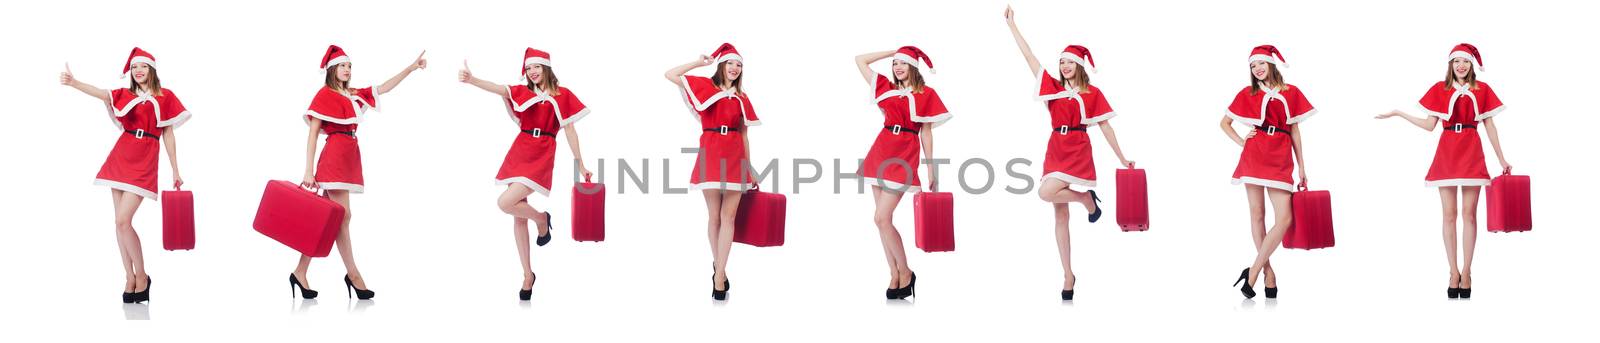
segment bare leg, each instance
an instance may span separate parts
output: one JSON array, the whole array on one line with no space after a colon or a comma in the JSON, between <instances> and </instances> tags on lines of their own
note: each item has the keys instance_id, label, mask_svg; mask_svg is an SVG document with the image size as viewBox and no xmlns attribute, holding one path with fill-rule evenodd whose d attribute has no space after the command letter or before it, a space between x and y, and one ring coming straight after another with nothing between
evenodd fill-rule
<instances>
[{"instance_id":1,"label":"bare leg","mask_svg":"<svg viewBox=\"0 0 1600 343\"><path fill-rule=\"evenodd\" d=\"M1438 187L1439 191L1442 209L1442 217L1443 239L1449 270L1450 283L1449 288L1459 287L1461 277L1457 262L1457 245L1456 224L1457 212L1456 201L1457 187Z\"/></svg>"},{"instance_id":2,"label":"bare leg","mask_svg":"<svg viewBox=\"0 0 1600 343\"><path fill-rule=\"evenodd\" d=\"M883 250L887 262L890 267L891 282L887 288L896 288L900 283L899 272L894 267L900 265L894 254L889 241L882 237L883 233L880 226L880 244ZM879 187L873 185L871 194L875 207L874 220L876 226L878 211L878 200L882 197L885 192ZM892 210L891 212L891 226L892 224Z\"/></svg>"},{"instance_id":3,"label":"bare leg","mask_svg":"<svg viewBox=\"0 0 1600 343\"><path fill-rule=\"evenodd\" d=\"M513 183L509 185L507 189L497 200L497 204L504 213L520 218L531 220L536 224L540 237L548 234L548 223L545 216L545 212L541 212L529 205L526 199L529 195L533 193L532 189L520 184Z\"/></svg>"},{"instance_id":4,"label":"bare leg","mask_svg":"<svg viewBox=\"0 0 1600 343\"><path fill-rule=\"evenodd\" d=\"M1069 205L1062 203L1053 203L1055 218L1055 226L1056 240L1064 275L1062 290L1073 290L1075 285L1075 275L1072 269L1071 262L1071 252L1069 224Z\"/></svg>"},{"instance_id":5,"label":"bare leg","mask_svg":"<svg viewBox=\"0 0 1600 343\"><path fill-rule=\"evenodd\" d=\"M718 212L720 217L714 265L715 272L713 277L714 289L719 289L727 279L726 269L735 231L737 210L743 191L721 190L721 207Z\"/></svg>"},{"instance_id":6,"label":"bare leg","mask_svg":"<svg viewBox=\"0 0 1600 343\"><path fill-rule=\"evenodd\" d=\"M1265 213L1265 199L1263 187L1247 185L1246 190L1250 206L1251 229L1252 237L1256 249L1259 251L1266 236ZM1269 262L1264 268L1265 276L1265 286L1269 288L1275 288L1277 285L1275 272Z\"/></svg>"},{"instance_id":7,"label":"bare leg","mask_svg":"<svg viewBox=\"0 0 1600 343\"><path fill-rule=\"evenodd\" d=\"M719 190L711 189L703 190L704 197L706 202L708 219L707 223L708 227L708 243L713 261L713 269L715 274L715 267L718 254L718 239L720 236L719 232L721 227L721 216L720 212L722 199L722 195Z\"/></svg>"},{"instance_id":8,"label":"bare leg","mask_svg":"<svg viewBox=\"0 0 1600 343\"><path fill-rule=\"evenodd\" d=\"M1460 288L1471 288L1472 281L1471 270L1475 250L1476 236L1476 212L1481 186L1466 186L1461 188L1461 216L1462 226L1461 230L1462 236L1463 263L1460 270L1461 277Z\"/></svg>"},{"instance_id":9,"label":"bare leg","mask_svg":"<svg viewBox=\"0 0 1600 343\"><path fill-rule=\"evenodd\" d=\"M148 285L148 280L142 256L142 246L139 238L132 224L133 217L144 198L131 192L121 192L121 201L117 204L116 217L116 225L120 244L125 248L126 254L125 270L131 270L135 278L135 286L132 292L142 292Z\"/></svg>"},{"instance_id":10,"label":"bare leg","mask_svg":"<svg viewBox=\"0 0 1600 343\"><path fill-rule=\"evenodd\" d=\"M516 213L529 214L527 210L534 210L525 200L533 191L529 188L520 184L510 184L504 192L497 199L497 205L504 213L511 214L513 219L513 233L523 271L524 279L521 290L531 290L534 282L534 274L531 268L531 255L530 236L528 224L529 218L517 216ZM547 233L548 229L541 225L541 232ZM543 215L537 215L536 209L533 216L543 219Z\"/></svg>"},{"instance_id":11,"label":"bare leg","mask_svg":"<svg viewBox=\"0 0 1600 343\"><path fill-rule=\"evenodd\" d=\"M890 269L892 277L890 288L901 288L909 285L912 273L907 262L902 238L893 224L893 212L904 193L900 192L884 191L875 186L876 206L874 221L879 231L881 241L885 244L886 252L889 257Z\"/></svg>"},{"instance_id":12,"label":"bare leg","mask_svg":"<svg viewBox=\"0 0 1600 343\"><path fill-rule=\"evenodd\" d=\"M521 289L526 290L531 290L534 282L534 274L531 268L531 254L530 237L527 219L512 216L515 241L523 271L524 280Z\"/></svg>"},{"instance_id":13,"label":"bare leg","mask_svg":"<svg viewBox=\"0 0 1600 343\"><path fill-rule=\"evenodd\" d=\"M124 237L125 233L122 227L120 218L121 198L124 191L112 188L111 191L113 202L114 226L114 231L119 253L121 258L121 262L125 270L125 282L124 293L133 293L136 286L136 275L128 247L124 242Z\"/></svg>"},{"instance_id":14,"label":"bare leg","mask_svg":"<svg viewBox=\"0 0 1600 343\"><path fill-rule=\"evenodd\" d=\"M369 289L364 282L364 279L356 265L350 234L350 225L353 214L353 210L351 207L349 192L345 190L327 190L328 197L345 208L345 217L341 225L341 229L336 241L336 246L347 271L347 274L356 288L364 290Z\"/></svg>"},{"instance_id":15,"label":"bare leg","mask_svg":"<svg viewBox=\"0 0 1600 343\"><path fill-rule=\"evenodd\" d=\"M1046 178L1042 183L1038 194L1041 199L1047 202L1056 203L1067 203L1076 202L1082 204L1088 213L1093 213L1097 207L1092 198L1088 196L1087 192L1080 192L1070 189L1070 184L1058 179Z\"/></svg>"},{"instance_id":16,"label":"bare leg","mask_svg":"<svg viewBox=\"0 0 1600 343\"><path fill-rule=\"evenodd\" d=\"M1273 227L1266 235L1258 250L1258 254L1249 274L1249 283L1253 285L1256 277L1267 265L1272 254L1281 242L1292 219L1290 204L1292 194L1288 191L1279 189L1267 188L1267 196L1272 203L1275 219Z\"/></svg>"}]
</instances>

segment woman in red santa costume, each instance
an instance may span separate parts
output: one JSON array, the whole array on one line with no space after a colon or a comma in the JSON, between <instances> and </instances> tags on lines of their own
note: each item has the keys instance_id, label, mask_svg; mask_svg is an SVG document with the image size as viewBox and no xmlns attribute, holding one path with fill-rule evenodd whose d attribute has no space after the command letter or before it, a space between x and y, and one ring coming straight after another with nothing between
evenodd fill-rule
<instances>
[{"instance_id":1,"label":"woman in red santa costume","mask_svg":"<svg viewBox=\"0 0 1600 343\"><path fill-rule=\"evenodd\" d=\"M399 73L376 87L350 88L352 61L342 48L330 44L319 65L324 73L324 86L318 90L304 116L309 128L306 146L306 166L301 186L326 191L328 197L345 208L346 214L336 241L337 248L347 271L344 281L347 289L360 299L371 299L375 294L367 286L355 263L349 230L352 213L350 206L350 193L363 193L364 187L357 135L357 129L368 111L379 109L378 96L390 91L415 70L424 69L428 63L422 54ZM309 283L305 277L312 257L302 255L290 278L291 285L300 290L303 298L312 299L318 294L306 287ZM328 136L319 159L317 152L319 134Z\"/></svg>"},{"instance_id":2,"label":"woman in red santa costume","mask_svg":"<svg viewBox=\"0 0 1600 343\"><path fill-rule=\"evenodd\" d=\"M1238 280L1244 282L1240 292L1249 299L1257 295L1253 288L1259 275L1265 274L1267 298L1276 298L1278 291L1275 271L1269 262L1270 256L1280 243L1291 222L1290 199L1295 188L1293 175L1297 165L1299 169L1299 184L1304 189L1307 181L1300 123L1317 112L1298 87L1285 83L1278 69L1287 67L1283 54L1273 45L1262 45L1252 49L1249 59L1250 85L1239 91L1219 125L1226 135L1243 149L1232 180L1233 184L1244 184L1250 208L1252 232L1256 254L1254 262L1242 272ZM1265 203L1270 200L1273 210L1274 225L1270 231L1265 230ZM1232 126L1236 121L1248 126L1246 135L1241 136Z\"/></svg>"},{"instance_id":3,"label":"woman in red santa costume","mask_svg":"<svg viewBox=\"0 0 1600 343\"><path fill-rule=\"evenodd\" d=\"M1425 116L1416 116L1397 110L1377 115L1378 119L1399 117L1422 129L1430 131L1439 126L1443 128L1431 166L1425 178L1427 187L1437 187L1440 197L1443 215L1443 237L1449 269L1448 298L1471 298L1471 271L1476 239L1476 212L1481 187L1489 185L1490 181L1478 129L1481 124L1504 172L1509 174L1512 167L1504 157L1493 118L1505 108L1488 84L1476 79L1476 72L1483 70L1482 58L1477 48L1470 44L1463 43L1454 47L1449 55L1447 72L1445 80L1435 83L1418 102ZM1462 263L1458 269L1456 230L1457 211L1462 224Z\"/></svg>"},{"instance_id":4,"label":"woman in red santa costume","mask_svg":"<svg viewBox=\"0 0 1600 343\"><path fill-rule=\"evenodd\" d=\"M1054 206L1057 243L1065 278L1061 294L1063 300L1072 300L1074 295L1075 275L1072 270L1070 257L1069 206L1072 202L1082 204L1089 213L1089 223L1097 222L1103 213L1098 204L1099 200L1093 189L1082 192L1075 191L1069 186L1096 187L1096 177L1091 146L1087 132L1088 127L1097 126L1123 166L1132 168L1133 162L1124 157L1110 121L1116 115L1100 89L1090 84L1089 73L1095 72L1094 60L1088 48L1077 45L1068 45L1058 57L1058 78L1050 75L1037 59L1015 24L1013 12L1008 6L1005 15L1013 37L1040 88L1034 99L1044 101L1050 117L1051 127L1044 163L1044 171L1038 196Z\"/></svg>"},{"instance_id":5,"label":"woman in red santa costume","mask_svg":"<svg viewBox=\"0 0 1600 343\"><path fill-rule=\"evenodd\" d=\"M731 44L724 43L709 56L703 55L692 61L668 70L664 76L680 88L693 117L701 129L698 157L691 175L691 188L703 191L708 211L708 237L713 257L712 298L725 301L730 284L725 270L734 235L736 215L741 194L746 190L754 188L757 181L749 169L748 128L761 123L742 87L742 57ZM716 71L710 78L685 75L689 70L712 65L716 65Z\"/></svg>"},{"instance_id":6,"label":"woman in red santa costume","mask_svg":"<svg viewBox=\"0 0 1600 343\"><path fill-rule=\"evenodd\" d=\"M509 116L520 132L516 135L496 177L497 184L508 186L497 200L500 209L505 213L513 216L513 228L524 277L519 296L522 301L530 300L533 286L537 277L531 268L528 221L532 219L539 228L536 244L544 247L551 239L551 214L547 211L542 212L530 205L526 198L533 194L549 197L556 152L555 134L564 129L566 140L574 157L578 162L578 173L588 178L591 174L583 163L575 123L590 113L588 108L570 90L561 86L553 70L550 54L543 51L527 47L522 62L522 79L514 84L500 85L475 77L465 64L459 75L459 80L499 96L505 104Z\"/></svg>"},{"instance_id":7,"label":"woman in red santa costume","mask_svg":"<svg viewBox=\"0 0 1600 343\"><path fill-rule=\"evenodd\" d=\"M133 48L123 68L123 78L131 78L128 88L102 89L76 79L69 67L60 74L60 83L74 88L103 102L106 106L111 121L120 133L109 155L96 176L95 184L110 187L113 200L117 241L126 278L122 294L123 303L135 303L149 300L150 279L143 258L141 240L132 225L133 217L144 198L157 199L159 152L164 144L173 173L173 188L181 187L183 182L179 172L176 145L176 129L192 116L173 92L162 87L157 72L157 63L153 55L139 48Z\"/></svg>"},{"instance_id":8,"label":"woman in red santa costume","mask_svg":"<svg viewBox=\"0 0 1600 343\"><path fill-rule=\"evenodd\" d=\"M893 224L893 212L904 194L920 192L921 184L916 167L919 163L919 156L929 161L930 190L935 190L937 181L931 162L933 154L933 129L947 121L952 117L933 88L926 85L922 71L932 74L934 70L930 57L917 47L906 46L895 50L868 53L857 56L855 61L861 76L872 87L874 99L884 119L876 138L857 174L871 187L875 208L874 221L878 230L890 271L889 287L886 291L887 299L902 299L913 296L916 276L909 266L900 234ZM884 59L891 59L891 78L873 71L870 64Z\"/></svg>"}]
</instances>

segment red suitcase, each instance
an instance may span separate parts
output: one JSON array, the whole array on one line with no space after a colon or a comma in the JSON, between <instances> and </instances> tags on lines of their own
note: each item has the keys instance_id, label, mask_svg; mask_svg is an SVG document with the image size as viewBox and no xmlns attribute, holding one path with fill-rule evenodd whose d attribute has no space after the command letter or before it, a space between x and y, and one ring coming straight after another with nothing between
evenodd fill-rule
<instances>
[{"instance_id":1,"label":"red suitcase","mask_svg":"<svg viewBox=\"0 0 1600 343\"><path fill-rule=\"evenodd\" d=\"M1494 178L1488 188L1488 211L1487 216L1489 232L1518 232L1531 230L1531 190L1530 177L1523 175L1510 175L1508 171L1505 175Z\"/></svg>"},{"instance_id":2,"label":"red suitcase","mask_svg":"<svg viewBox=\"0 0 1600 343\"><path fill-rule=\"evenodd\" d=\"M346 211L340 204L288 181L275 180L267 182L253 225L255 230L310 257L325 257L329 255L342 226Z\"/></svg>"},{"instance_id":3,"label":"red suitcase","mask_svg":"<svg viewBox=\"0 0 1600 343\"><path fill-rule=\"evenodd\" d=\"M953 232L953 194L946 192L927 191L918 193L913 196L915 235L916 246L926 252L945 252L954 251L955 247Z\"/></svg>"},{"instance_id":4,"label":"red suitcase","mask_svg":"<svg viewBox=\"0 0 1600 343\"><path fill-rule=\"evenodd\" d=\"M1117 200L1116 204L1117 222L1123 231L1127 232L1140 231L1147 231L1149 227L1148 200L1148 191L1145 170L1131 167L1127 169L1118 169L1116 173L1116 188Z\"/></svg>"},{"instance_id":5,"label":"red suitcase","mask_svg":"<svg viewBox=\"0 0 1600 343\"><path fill-rule=\"evenodd\" d=\"M783 194L760 192L758 186L742 194L737 211L735 227L734 241L757 247L783 246L785 240L786 198Z\"/></svg>"},{"instance_id":6,"label":"red suitcase","mask_svg":"<svg viewBox=\"0 0 1600 343\"><path fill-rule=\"evenodd\" d=\"M193 250L195 245L195 227L192 192L188 191L175 190L173 191L163 191L161 195L163 232L163 249L168 250Z\"/></svg>"},{"instance_id":7,"label":"red suitcase","mask_svg":"<svg viewBox=\"0 0 1600 343\"><path fill-rule=\"evenodd\" d=\"M1300 185L1300 191L1294 193L1291 200L1292 218L1291 224L1282 241L1282 247L1292 249L1315 249L1333 247L1335 243L1331 210L1331 194L1327 191L1308 191L1306 185Z\"/></svg>"},{"instance_id":8,"label":"red suitcase","mask_svg":"<svg viewBox=\"0 0 1600 343\"><path fill-rule=\"evenodd\" d=\"M571 234L574 241L586 241L599 242L605 240L605 185L591 182L590 175L584 175L584 182L578 184L573 187L572 200L571 229Z\"/></svg>"}]
</instances>

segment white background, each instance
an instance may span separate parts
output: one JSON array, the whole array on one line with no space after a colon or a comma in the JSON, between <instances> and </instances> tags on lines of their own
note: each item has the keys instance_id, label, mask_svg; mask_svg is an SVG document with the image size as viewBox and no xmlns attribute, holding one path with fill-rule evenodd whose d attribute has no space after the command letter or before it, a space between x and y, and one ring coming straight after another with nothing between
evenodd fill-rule
<instances>
[{"instance_id":1,"label":"white background","mask_svg":"<svg viewBox=\"0 0 1600 343\"><path fill-rule=\"evenodd\" d=\"M786 3L696 2L429 2L404 5L294 1L190 4L54 1L13 3L0 16L7 80L0 89L12 126L1 151L9 196L0 197L0 317L7 341L57 340L81 336L122 341L409 338L788 340L840 339L911 340L1334 339L1364 337L1491 340L1569 337L1594 318L1591 200L1586 189L1595 143L1584 138L1592 111L1586 61L1596 56L1587 6L1571 2L1383 1L1339 2L1026 2L1016 4L1020 28L1048 67L1066 43L1090 46L1101 71L1093 77L1120 115L1114 122L1126 153L1150 173L1152 230L1125 234L1114 226L1114 156L1093 129L1107 221L1089 226L1080 207L1071 213L1078 300L1063 305L1050 208L1031 194L957 194L957 252L930 254L914 249L909 197L896 217L920 285L915 304L886 304L880 294L888 282L868 196L819 184L790 189L787 246L761 249L738 245L731 257L731 301L711 302L703 199L698 194L662 195L661 159L672 160L671 186L685 187L692 158L677 151L694 145L699 131L663 71L732 41L746 58L746 84L765 125L752 130L753 157L781 159L787 175L793 158L863 158L881 120L852 64L853 55L914 44L930 53L939 73L930 79L956 117L936 135L939 158L1040 159L1048 122L1041 105L1030 100L1037 84L1015 49L997 1L949 3L834 1ZM579 126L586 157L606 159L612 192L616 191L615 159L651 159L651 193L609 194L608 241L576 244L569 232L571 165L558 163L554 197L537 204L555 210L557 240L534 250L535 300L521 304L512 296L521 279L508 218L495 207L493 176L515 132L498 99L454 79L464 58L481 78L511 82L525 46L551 51L560 80L594 110ZM314 65L329 42L345 47L355 62L355 85L379 84L425 49L431 65L382 97L384 113L371 115L361 131L368 192L354 197L353 237L362 270L378 298L360 304L337 297L343 272L336 256L314 262L309 282L324 295L314 304L286 298L284 280L298 255L249 228L263 185L269 179L299 180L306 130L300 116L322 79ZM1438 138L1398 120L1374 121L1372 115L1398 107L1414 113L1416 99L1443 75L1448 49L1460 41L1479 46L1489 71L1481 74L1510 108L1496 120L1509 161L1533 179L1536 230L1518 234L1479 233L1473 301L1446 301L1437 191L1421 185ZM1225 107L1245 81L1248 49L1269 42L1285 51L1287 81L1301 87L1321 113L1303 125L1312 187L1333 191L1338 247L1316 251L1280 250L1274 259L1283 292L1279 301L1245 301L1227 284L1252 257L1244 194L1228 181L1240 150L1216 128ZM197 199L197 250L161 251L159 202L145 201L135 220L155 285L150 305L122 306L114 295L123 286L106 189L90 183L117 135L98 102L56 82L64 62L85 82L105 88L124 86L119 67L133 45L150 50L160 62L163 85L180 95L195 117L178 132L182 173ZM1024 182L1003 177L995 189ZM558 161L571 160L563 140ZM1039 163L1021 170L1037 178Z\"/></svg>"}]
</instances>

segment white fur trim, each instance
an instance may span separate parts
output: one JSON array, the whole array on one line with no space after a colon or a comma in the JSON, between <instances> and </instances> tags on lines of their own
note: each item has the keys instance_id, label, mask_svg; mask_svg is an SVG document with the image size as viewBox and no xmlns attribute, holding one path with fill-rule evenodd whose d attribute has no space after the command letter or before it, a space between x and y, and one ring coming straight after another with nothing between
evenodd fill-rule
<instances>
[{"instance_id":1,"label":"white fur trim","mask_svg":"<svg viewBox=\"0 0 1600 343\"><path fill-rule=\"evenodd\" d=\"M1313 109L1305 113L1298 116L1294 116L1287 119L1286 122L1287 125L1294 125L1305 120L1314 115L1317 114L1318 110L1314 108Z\"/></svg>"},{"instance_id":2,"label":"white fur trim","mask_svg":"<svg viewBox=\"0 0 1600 343\"><path fill-rule=\"evenodd\" d=\"M1096 187L1097 184L1095 180L1089 180L1080 178L1061 172L1052 172L1041 177L1041 182L1045 179L1057 179L1069 183L1089 187Z\"/></svg>"},{"instance_id":3,"label":"white fur trim","mask_svg":"<svg viewBox=\"0 0 1600 343\"><path fill-rule=\"evenodd\" d=\"M346 54L345 56L341 56L333 59L324 65L323 70L325 74L326 69L330 68L338 64L346 62L350 62L350 58Z\"/></svg>"},{"instance_id":4,"label":"white fur trim","mask_svg":"<svg viewBox=\"0 0 1600 343\"><path fill-rule=\"evenodd\" d=\"M1230 111L1225 111L1227 117L1232 118L1234 121L1243 123L1249 126L1258 126L1262 124L1262 119L1253 119L1241 117L1229 110Z\"/></svg>"},{"instance_id":5,"label":"white fur trim","mask_svg":"<svg viewBox=\"0 0 1600 343\"><path fill-rule=\"evenodd\" d=\"M760 126L763 123L759 120L754 120L756 121L745 121L745 126L748 127Z\"/></svg>"},{"instance_id":6,"label":"white fur trim","mask_svg":"<svg viewBox=\"0 0 1600 343\"><path fill-rule=\"evenodd\" d=\"M1117 115L1117 113L1113 111L1091 118L1086 118L1082 120L1082 123L1087 126L1098 126L1100 123L1111 119Z\"/></svg>"},{"instance_id":7,"label":"white fur trim","mask_svg":"<svg viewBox=\"0 0 1600 343\"><path fill-rule=\"evenodd\" d=\"M1234 178L1231 182L1236 185L1243 183L1244 184L1252 184L1294 192L1295 188L1292 184L1279 181L1263 179L1251 177L1241 177L1239 178Z\"/></svg>"},{"instance_id":8,"label":"white fur trim","mask_svg":"<svg viewBox=\"0 0 1600 343\"><path fill-rule=\"evenodd\" d=\"M884 179L868 177L861 177L861 178L867 186L881 187L885 191L908 193L916 193L921 191L920 186L910 185L906 185Z\"/></svg>"},{"instance_id":9,"label":"white fur trim","mask_svg":"<svg viewBox=\"0 0 1600 343\"><path fill-rule=\"evenodd\" d=\"M145 189L144 188L121 182L102 179L95 179L94 184L100 186L107 186L111 188L130 192L146 198L158 200L158 195L154 191Z\"/></svg>"},{"instance_id":10,"label":"white fur trim","mask_svg":"<svg viewBox=\"0 0 1600 343\"><path fill-rule=\"evenodd\" d=\"M1066 59L1075 63L1079 65L1083 66L1083 69L1091 73L1097 73L1096 68L1092 64L1088 63L1085 59L1074 54L1063 51L1060 55L1060 59Z\"/></svg>"},{"instance_id":11,"label":"white fur trim","mask_svg":"<svg viewBox=\"0 0 1600 343\"><path fill-rule=\"evenodd\" d=\"M548 197L550 192L547 188L539 185L528 178L518 176L520 177L514 177L496 180L497 185L521 184L531 189L542 196Z\"/></svg>"},{"instance_id":12,"label":"white fur trim","mask_svg":"<svg viewBox=\"0 0 1600 343\"><path fill-rule=\"evenodd\" d=\"M1258 61L1265 61L1276 65L1280 68L1288 68L1287 63L1283 61L1276 58L1275 56L1267 55L1256 54L1249 57L1249 64Z\"/></svg>"},{"instance_id":13,"label":"white fur trim","mask_svg":"<svg viewBox=\"0 0 1600 343\"><path fill-rule=\"evenodd\" d=\"M1467 186L1489 186L1491 179L1461 178L1463 179L1449 179L1429 181L1425 181L1425 187L1444 187Z\"/></svg>"},{"instance_id":14,"label":"white fur trim","mask_svg":"<svg viewBox=\"0 0 1600 343\"><path fill-rule=\"evenodd\" d=\"M169 120L159 121L158 119L157 127L168 127L177 128L186 122L190 117L191 113L189 111L185 111Z\"/></svg>"},{"instance_id":15,"label":"white fur trim","mask_svg":"<svg viewBox=\"0 0 1600 343\"><path fill-rule=\"evenodd\" d=\"M1464 58L1471 62L1476 69L1480 72L1484 71L1483 65L1471 54L1467 52L1461 51L1452 51L1447 60L1452 60L1455 58Z\"/></svg>"},{"instance_id":16,"label":"white fur trim","mask_svg":"<svg viewBox=\"0 0 1600 343\"><path fill-rule=\"evenodd\" d=\"M893 60L896 60L908 63L915 67L920 71L926 71L930 74L934 73L932 68L927 65L920 60L913 58L909 55L897 52L893 57Z\"/></svg>"},{"instance_id":17,"label":"white fur trim","mask_svg":"<svg viewBox=\"0 0 1600 343\"><path fill-rule=\"evenodd\" d=\"M730 60L736 61L740 61L742 64L742 56L738 54L733 54L729 53L731 54L726 54L719 56L715 59L714 64L720 64Z\"/></svg>"},{"instance_id":18,"label":"white fur trim","mask_svg":"<svg viewBox=\"0 0 1600 343\"><path fill-rule=\"evenodd\" d=\"M359 194L364 192L364 185L359 184L336 182L318 182L318 187L325 190L346 190L353 194Z\"/></svg>"},{"instance_id":19,"label":"white fur trim","mask_svg":"<svg viewBox=\"0 0 1600 343\"><path fill-rule=\"evenodd\" d=\"M578 121L582 119L590 113L590 109L586 107L584 109L575 114L569 118L565 118L561 117L560 112L556 113L557 118L560 126L565 127Z\"/></svg>"},{"instance_id":20,"label":"white fur trim","mask_svg":"<svg viewBox=\"0 0 1600 343\"><path fill-rule=\"evenodd\" d=\"M1506 105L1501 105L1495 109L1488 112L1482 113L1475 117L1475 121L1482 121L1490 118L1496 116L1506 108Z\"/></svg>"},{"instance_id":21,"label":"white fur trim","mask_svg":"<svg viewBox=\"0 0 1600 343\"><path fill-rule=\"evenodd\" d=\"M1431 116L1439 118L1442 120L1449 120L1450 116L1445 113L1437 112L1430 110L1424 106L1419 103L1417 106L1421 112Z\"/></svg>"},{"instance_id":22,"label":"white fur trim","mask_svg":"<svg viewBox=\"0 0 1600 343\"><path fill-rule=\"evenodd\" d=\"M307 110L306 115L316 118L323 121L328 122L347 125L352 124L358 124L364 120L364 115L360 114L354 117L345 119L339 119L324 115L314 111ZM306 120L309 124L309 119Z\"/></svg>"},{"instance_id":23,"label":"white fur trim","mask_svg":"<svg viewBox=\"0 0 1600 343\"><path fill-rule=\"evenodd\" d=\"M710 106L723 98L732 98L739 102L739 107L741 114L740 118L742 119L746 117L743 100L737 96L735 89L727 89L713 95L704 102L700 102L695 96L689 85L686 75L680 75L680 79L681 87L685 94L686 104L690 107L692 117L696 123L700 122L700 116L699 112L706 110ZM760 125L758 121L756 125Z\"/></svg>"},{"instance_id":24,"label":"white fur trim","mask_svg":"<svg viewBox=\"0 0 1600 343\"><path fill-rule=\"evenodd\" d=\"M530 57L525 59L524 63L524 67L531 65L539 65L552 66L550 59L539 57Z\"/></svg>"},{"instance_id":25,"label":"white fur trim","mask_svg":"<svg viewBox=\"0 0 1600 343\"><path fill-rule=\"evenodd\" d=\"M694 190L703 190L712 189L738 191L743 191L751 189L755 187L754 183L736 183L717 181L712 181L693 184L690 188Z\"/></svg>"}]
</instances>

